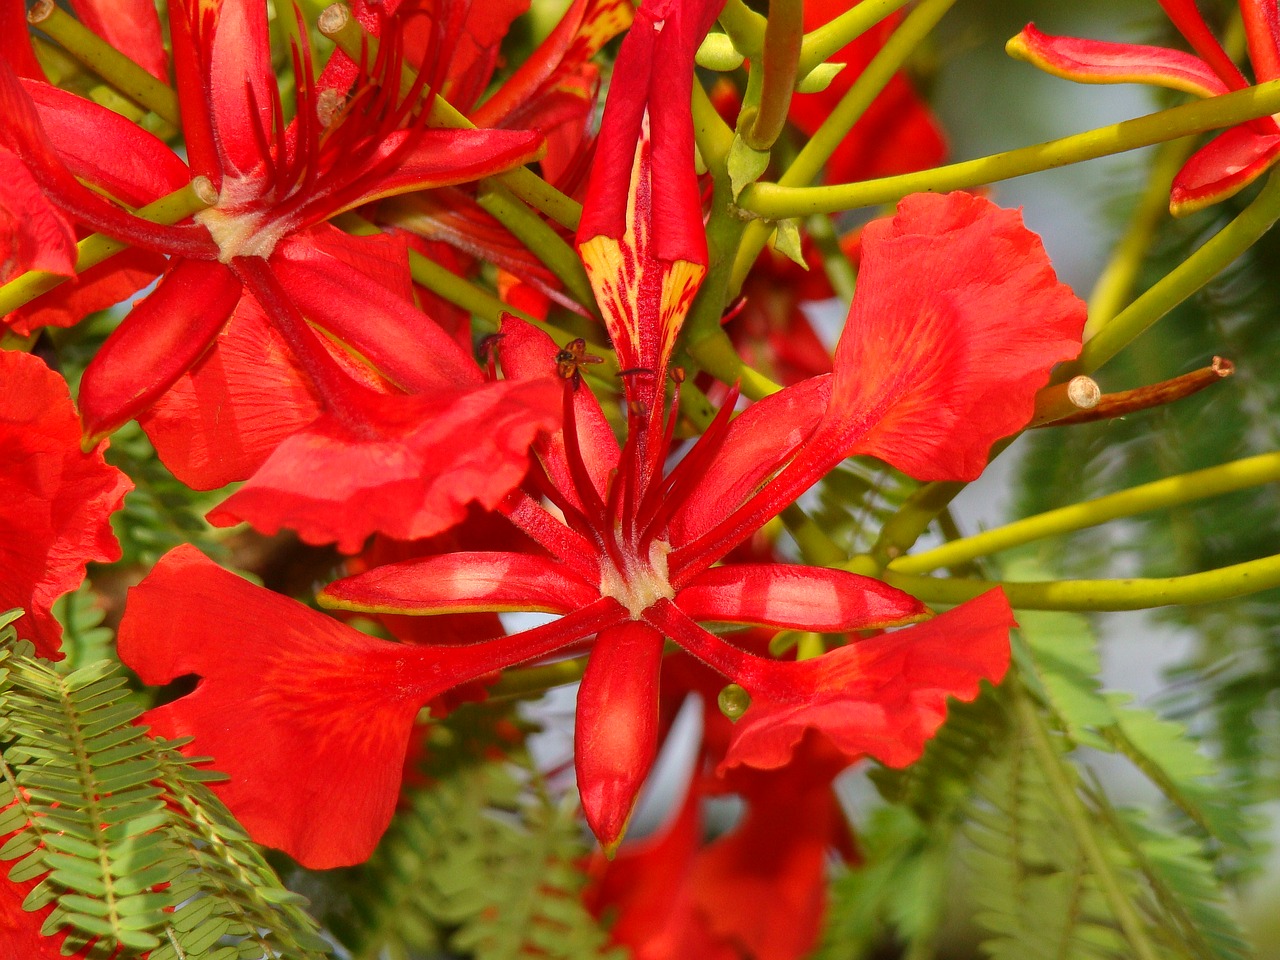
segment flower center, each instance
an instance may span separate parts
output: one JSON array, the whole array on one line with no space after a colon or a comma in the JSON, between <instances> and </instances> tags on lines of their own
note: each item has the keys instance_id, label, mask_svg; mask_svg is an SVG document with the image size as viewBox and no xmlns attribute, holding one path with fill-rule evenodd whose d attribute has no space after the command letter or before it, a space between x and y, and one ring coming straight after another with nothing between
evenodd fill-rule
<instances>
[{"instance_id":1,"label":"flower center","mask_svg":"<svg viewBox=\"0 0 1280 960\"><path fill-rule=\"evenodd\" d=\"M612 597L627 608L633 620L641 619L644 611L660 599L674 599L675 592L669 580L667 556L671 549L670 544L664 541L655 541L650 544L647 559L624 553L625 563L622 569L609 562L602 563L600 591L602 595Z\"/></svg>"},{"instance_id":2,"label":"flower center","mask_svg":"<svg viewBox=\"0 0 1280 960\"><path fill-rule=\"evenodd\" d=\"M259 177L224 178L216 204L197 213L192 219L205 226L220 251L219 260L228 264L233 258L254 256L269 258L277 243L290 231L287 219L270 216L270 210L260 203L264 185Z\"/></svg>"}]
</instances>

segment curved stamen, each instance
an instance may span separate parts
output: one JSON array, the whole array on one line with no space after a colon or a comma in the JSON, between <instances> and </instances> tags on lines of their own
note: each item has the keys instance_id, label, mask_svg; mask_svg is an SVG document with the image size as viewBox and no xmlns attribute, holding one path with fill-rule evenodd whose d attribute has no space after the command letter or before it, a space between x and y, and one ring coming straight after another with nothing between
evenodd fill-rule
<instances>
[{"instance_id":1,"label":"curved stamen","mask_svg":"<svg viewBox=\"0 0 1280 960\"><path fill-rule=\"evenodd\" d=\"M566 459L577 494L585 515L597 529L603 526L605 519L605 509L582 454L576 418L575 392L570 381L565 381L563 389L563 434Z\"/></svg>"}]
</instances>

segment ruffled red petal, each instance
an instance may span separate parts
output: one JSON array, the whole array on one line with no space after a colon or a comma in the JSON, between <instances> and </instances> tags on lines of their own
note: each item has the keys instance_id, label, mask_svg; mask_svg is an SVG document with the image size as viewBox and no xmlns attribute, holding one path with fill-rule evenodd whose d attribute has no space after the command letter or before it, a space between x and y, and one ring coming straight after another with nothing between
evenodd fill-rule
<instances>
[{"instance_id":1,"label":"ruffled red petal","mask_svg":"<svg viewBox=\"0 0 1280 960\"><path fill-rule=\"evenodd\" d=\"M84 577L86 562L119 560L120 550L108 520L133 485L125 475L104 461L105 442L86 455L80 448L80 425L64 381L34 355L4 350L0 354L0 462L0 610L21 606L28 614L16 624L19 635L34 642L41 656L59 658L61 628L50 610L57 598L77 587Z\"/></svg>"},{"instance_id":2,"label":"ruffled red petal","mask_svg":"<svg viewBox=\"0 0 1280 960\"><path fill-rule=\"evenodd\" d=\"M832 460L854 453L874 455L920 480L973 480L983 471L991 444L1025 426L1033 413L1035 392L1047 382L1052 366L1079 353L1086 305L1057 279L1039 238L1023 226L1018 212L1000 209L984 198L962 193L944 195L916 194L903 199L894 218L872 222L863 231L863 254L856 296L836 351L830 407L817 433L839 451Z\"/></svg>"},{"instance_id":3,"label":"ruffled red petal","mask_svg":"<svg viewBox=\"0 0 1280 960\"><path fill-rule=\"evenodd\" d=\"M866 755L897 768L918 759L925 744L945 718L948 697L968 701L977 696L980 680L1000 681L1008 666L1010 654L1008 632L1015 624L1007 599L996 589L922 624L849 644L811 660L778 665L778 678L789 688L785 697L777 696L763 683L751 691L752 704L737 725L721 769L743 766L770 769L787 764L807 731L816 730L851 762Z\"/></svg>"},{"instance_id":4,"label":"ruffled red petal","mask_svg":"<svg viewBox=\"0 0 1280 960\"><path fill-rule=\"evenodd\" d=\"M529 447L538 432L558 421L561 389L557 381L547 380L522 383L504 381L437 396L385 396L352 386L362 421L357 429L329 413L281 443L248 483L209 515L210 522L224 526L244 520L269 535L284 527L295 530L304 541L317 544L336 542L342 551L354 554L375 531L402 540L430 536L464 519L468 502L476 501L490 510L523 478L528 466Z\"/></svg>"}]
</instances>

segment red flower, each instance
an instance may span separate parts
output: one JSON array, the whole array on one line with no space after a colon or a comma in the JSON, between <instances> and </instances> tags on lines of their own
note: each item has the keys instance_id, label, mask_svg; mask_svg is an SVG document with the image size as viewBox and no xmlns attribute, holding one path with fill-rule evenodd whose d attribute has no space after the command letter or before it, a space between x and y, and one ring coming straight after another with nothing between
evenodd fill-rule
<instances>
[{"instance_id":1,"label":"red flower","mask_svg":"<svg viewBox=\"0 0 1280 960\"><path fill-rule=\"evenodd\" d=\"M324 631L333 648L298 624L303 615L253 616L252 639L224 621L210 638L156 622L182 582L209 584L183 606L189 623L229 604L247 608L249 587L221 587L181 556L136 588L121 640L122 656L151 683L191 672L205 678L195 694L162 708L172 731L187 733L236 778L240 806L297 824L323 820L307 782L336 781L325 793L347 789L328 769L335 751L360 756L363 809L391 810L402 757L394 753L417 706L457 683L560 650L592 649L578 700L576 767L587 820L608 849L618 843L656 747L658 680L665 638L673 640L762 703L785 710L816 704L810 725L825 728L841 698L833 683L864 662L853 650L787 664L750 653L698 626L696 619L842 633L919 619L926 613L919 601L878 581L836 570L777 564L713 565L851 453L877 455L923 479L971 479L982 470L990 443L1023 427L1052 365L1077 353L1085 306L1055 279L1039 241L1014 214L965 194L908 197L896 218L867 227L859 286L831 376L801 382L731 418L732 402L671 471L664 474L676 413L666 414L664 385L675 339L707 263L689 132L674 122L681 104L686 127L693 53L714 11L705 6L672 4L640 15L620 54L578 241L623 370L628 434L621 451L592 392L581 386L573 356L524 323L508 321L499 350L509 384L536 383L559 371L566 427L536 444L544 476L510 495L500 508L543 552L459 552L388 565L332 585L320 597L329 606L383 613L543 610L564 615L544 627L466 647L399 648ZM979 677L998 677L1007 658L1008 606L999 594L956 618L988 621L972 630L972 656L942 661L921 673L928 690L914 699L870 673L848 698L855 717L865 697L927 714L887 740L859 733L858 749L894 763L906 762L937 713L936 689L972 697ZM337 853L322 840L291 837L288 850L311 861L368 853L353 841ZM651 155L645 129L661 120L668 138ZM226 703L254 703L227 723ZM268 772L286 759L295 777ZM360 823L350 829L367 840L377 833ZM561 516L548 511L534 494L549 497ZM278 837L298 827L258 827Z\"/></svg>"},{"instance_id":2,"label":"red flower","mask_svg":"<svg viewBox=\"0 0 1280 960\"><path fill-rule=\"evenodd\" d=\"M41 656L60 659L61 628L50 610L57 598L76 588L84 577L86 562L119 560L120 550L107 519L133 485L123 473L104 462L105 442L86 454L80 448L80 426L64 381L34 355L0 350L0 610L21 606L28 614L18 624L19 635L33 642Z\"/></svg>"},{"instance_id":3,"label":"red flower","mask_svg":"<svg viewBox=\"0 0 1280 960\"><path fill-rule=\"evenodd\" d=\"M1162 7L1198 56L1175 50L1151 46L1051 36L1029 25L1006 45L1009 53L1057 76L1089 83L1139 82L1181 90L1205 98L1248 87L1248 82L1211 32L1192 0L1159 0ZM1272 166L1280 155L1280 122L1266 116L1226 130L1193 155L1174 178L1169 207L1174 215L1183 215L1213 204L1238 192ZM1280 19L1271 0L1239 0L1251 59L1258 83L1280 78Z\"/></svg>"},{"instance_id":4,"label":"red flower","mask_svg":"<svg viewBox=\"0 0 1280 960\"><path fill-rule=\"evenodd\" d=\"M265 7L247 0L174 6L172 20L178 88L191 163L217 201L190 225L161 229L124 213L79 185L63 164L85 159L76 175L98 184L107 174L90 163L85 133L98 134L97 156L109 125L99 108L41 84L0 86L14 110L8 141L75 217L171 256L156 291L135 307L90 363L80 389L86 431L96 437L145 412L199 361L207 384L236 353L211 358L210 348L235 312L264 316L284 347L276 376L297 382L305 395L284 417L294 429L224 417L223 399L233 381L261 375L261 357L213 390L215 405L201 396L175 419L197 425L195 437L160 444L161 449L206 446L229 451L209 468L182 457L173 467L192 486L210 487L260 471L216 516L222 523L246 519L265 531L291 524L308 542L335 542L352 552L376 529L404 538L430 535L460 520L470 499L491 507L526 472L528 440L555 415L554 390L548 385L486 384L470 353L413 306L403 242L347 236L322 221L378 197L481 177L526 162L540 150L540 136L532 131L428 130L410 112L420 96L416 86L402 102L398 86L375 81L400 71L395 30L347 102L346 87L322 89L300 66L297 120L286 130L270 61ZM165 171L170 181L185 182L191 172L160 142L129 125L135 155L167 158L148 167ZM494 419L502 435L479 429Z\"/></svg>"}]
</instances>

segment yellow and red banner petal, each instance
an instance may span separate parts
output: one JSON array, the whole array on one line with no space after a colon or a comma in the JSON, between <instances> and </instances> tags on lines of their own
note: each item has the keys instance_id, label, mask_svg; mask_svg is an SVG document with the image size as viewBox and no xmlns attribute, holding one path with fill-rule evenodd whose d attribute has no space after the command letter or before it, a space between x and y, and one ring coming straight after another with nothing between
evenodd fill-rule
<instances>
[{"instance_id":1,"label":"yellow and red banner petal","mask_svg":"<svg viewBox=\"0 0 1280 960\"><path fill-rule=\"evenodd\" d=\"M1229 88L1208 63L1196 56L1177 50L1155 46L1109 42L1045 34L1031 24L1006 44L1006 50L1011 56L1027 62L1052 75L1084 83L1106 84L1131 82L1156 85L1187 92L1200 97L1209 97L1228 92Z\"/></svg>"},{"instance_id":2,"label":"yellow and red banner petal","mask_svg":"<svg viewBox=\"0 0 1280 960\"><path fill-rule=\"evenodd\" d=\"M693 620L747 624L821 632L843 632L899 625L924 618L927 608L915 598L876 579L833 569L787 564L729 564L704 570L677 594L674 603Z\"/></svg>"},{"instance_id":3,"label":"yellow and red banner petal","mask_svg":"<svg viewBox=\"0 0 1280 960\"><path fill-rule=\"evenodd\" d=\"M374 613L419 614L500 611L535 611L563 614L586 606L600 598L599 584L590 583L553 560L536 555L505 552L462 551L387 564L334 582L318 594L319 603L326 608Z\"/></svg>"},{"instance_id":4,"label":"yellow and red banner petal","mask_svg":"<svg viewBox=\"0 0 1280 960\"><path fill-rule=\"evenodd\" d=\"M79 586L89 561L110 562L120 558L120 550L108 520L133 485L124 474L104 461L104 444L87 453L81 450L80 427L65 381L34 355L13 351L0 351L0 508L0 611L20 606L27 614L16 624L19 636L33 642L41 657L60 658L61 627L51 611L55 600Z\"/></svg>"}]
</instances>

